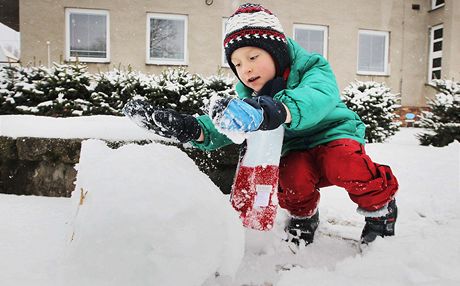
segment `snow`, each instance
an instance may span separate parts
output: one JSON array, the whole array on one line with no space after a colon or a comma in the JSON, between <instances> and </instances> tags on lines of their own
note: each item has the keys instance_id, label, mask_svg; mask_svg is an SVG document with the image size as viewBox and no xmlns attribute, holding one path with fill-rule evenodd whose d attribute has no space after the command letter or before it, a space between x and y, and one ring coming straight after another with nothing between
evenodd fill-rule
<instances>
[{"instance_id":1,"label":"snow","mask_svg":"<svg viewBox=\"0 0 460 286\"><path fill-rule=\"evenodd\" d=\"M4 115L0 117L0 136L8 136L13 138L22 137L29 137L62 138L66 139L79 138L94 138L108 140L144 140L148 139L155 140L162 140L162 138L154 134L139 128L133 128L133 124L128 118L102 115L77 117L57 118L29 115Z\"/></svg>"},{"instance_id":2,"label":"snow","mask_svg":"<svg viewBox=\"0 0 460 286\"><path fill-rule=\"evenodd\" d=\"M15 58L19 58L20 40L20 33L1 23L0 24L0 62L8 62L7 56Z\"/></svg>"},{"instance_id":3,"label":"snow","mask_svg":"<svg viewBox=\"0 0 460 286\"><path fill-rule=\"evenodd\" d=\"M90 140L83 143L81 160L77 166L78 172L76 190L72 197L79 212L74 217L72 238L66 250L66 256L63 262L64 268L60 285L200 285L211 275L216 273L234 275L243 255L244 233L237 216L228 204L227 200L211 182L185 154L177 148L158 144L150 144L145 146L127 145L115 150L108 148L103 141ZM80 199L82 191L85 195L81 206ZM171 275L175 272L182 275ZM212 231L202 232L207 229Z\"/></svg>"},{"instance_id":4,"label":"snow","mask_svg":"<svg viewBox=\"0 0 460 286\"><path fill-rule=\"evenodd\" d=\"M239 285L460 285L460 245L458 241L460 230L460 143L456 142L442 148L420 146L415 136L422 129L402 128L388 143L367 144L367 151L376 162L389 164L400 181L400 190L397 197L399 213L395 236L377 240L369 246L361 248L353 239L358 239L364 223L345 191L335 187L321 189L320 224L314 243L293 254L284 241L284 224L288 217L283 210L279 210L275 227L271 232L259 232L242 228L225 195L177 148L153 142L143 146L129 144L115 150L107 147L102 141L93 139L84 141L80 161L76 167L79 172L72 198L49 198L0 194L0 285L190 285L219 286ZM64 138L91 138L115 140L158 139L120 117L102 116L60 119L32 116L0 116L0 135L16 137L26 136ZM81 188L86 195L80 206Z\"/></svg>"}]
</instances>

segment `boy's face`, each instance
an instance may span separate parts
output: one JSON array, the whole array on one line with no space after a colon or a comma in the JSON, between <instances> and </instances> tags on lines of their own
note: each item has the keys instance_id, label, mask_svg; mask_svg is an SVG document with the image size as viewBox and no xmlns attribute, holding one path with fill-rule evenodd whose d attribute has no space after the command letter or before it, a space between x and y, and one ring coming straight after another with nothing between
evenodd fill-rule
<instances>
[{"instance_id":1,"label":"boy's face","mask_svg":"<svg viewBox=\"0 0 460 286\"><path fill-rule=\"evenodd\" d=\"M236 49L231 56L231 62L235 67L239 78L246 86L257 92L259 92L266 83L274 78L276 74L276 66L270 54L264 50L256 47L248 46Z\"/></svg>"}]
</instances>

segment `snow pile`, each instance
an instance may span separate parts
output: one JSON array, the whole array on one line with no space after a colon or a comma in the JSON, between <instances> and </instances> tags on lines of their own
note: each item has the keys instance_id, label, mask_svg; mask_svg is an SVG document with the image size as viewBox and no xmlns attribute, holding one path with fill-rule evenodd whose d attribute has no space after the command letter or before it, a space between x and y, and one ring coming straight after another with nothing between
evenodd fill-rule
<instances>
[{"instance_id":1,"label":"snow pile","mask_svg":"<svg viewBox=\"0 0 460 286\"><path fill-rule=\"evenodd\" d=\"M244 253L244 235L241 223L225 197L185 154L176 148L153 143L145 146L127 145L115 150L109 149L102 141L90 140L83 143L77 178L76 189L72 196L76 210L65 258L63 271L59 285L202 285L205 280L216 275L234 275Z\"/></svg>"}]
</instances>

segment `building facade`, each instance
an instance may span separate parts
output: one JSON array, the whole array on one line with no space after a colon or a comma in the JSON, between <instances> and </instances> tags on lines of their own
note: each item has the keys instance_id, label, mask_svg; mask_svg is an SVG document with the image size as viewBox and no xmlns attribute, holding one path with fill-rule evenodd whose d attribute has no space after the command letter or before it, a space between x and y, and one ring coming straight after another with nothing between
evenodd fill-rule
<instances>
[{"instance_id":1,"label":"building facade","mask_svg":"<svg viewBox=\"0 0 460 286\"><path fill-rule=\"evenodd\" d=\"M106 71L116 67L131 68L146 73L159 73L169 66L184 66L191 72L206 75L216 74L220 69L232 73L224 61L222 43L225 19L232 14L239 5L248 1L216 0L165 0L20 0L21 61L23 65L47 65L53 62L78 61L87 63L91 71ZM426 98L434 94L434 90L429 84L432 78L460 79L460 1L456 0L260 0L256 2L272 10L279 18L287 35L295 39L309 51L323 54L329 61L336 75L340 90L356 79L384 82L395 92L401 94L401 104L408 108L419 108L425 106Z\"/></svg>"}]
</instances>

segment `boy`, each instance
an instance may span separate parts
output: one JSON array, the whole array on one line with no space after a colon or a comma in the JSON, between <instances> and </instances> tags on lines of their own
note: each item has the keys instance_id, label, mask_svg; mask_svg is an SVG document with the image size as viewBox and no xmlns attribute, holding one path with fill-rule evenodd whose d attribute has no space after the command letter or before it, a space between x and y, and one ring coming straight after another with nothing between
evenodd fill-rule
<instances>
[{"instance_id":1,"label":"boy","mask_svg":"<svg viewBox=\"0 0 460 286\"><path fill-rule=\"evenodd\" d=\"M222 100L211 112L211 116L205 115L196 118L169 110L161 110L141 102L128 103L125 112L130 117L141 117L139 124L150 129L163 136L172 137L204 150L213 150L232 143L228 138L217 130L248 132L259 130L272 130L284 124L285 132L280 169L280 176L278 196L280 206L290 212L291 218L286 230L290 241L299 245L312 243L319 221L318 205L320 196L319 188L335 184L346 189L350 197L358 206L358 212L364 214L366 223L361 236L362 243L372 242L378 236L394 236L394 227L397 216L397 209L394 197L398 189L397 180L388 166L376 164L366 154L364 148L365 127L360 118L341 101L336 81L327 61L319 55L308 53L291 39L286 38L278 18L262 6L255 4L244 4L228 19L224 44L226 57L231 68L240 81L235 88L239 98Z\"/></svg>"}]
</instances>

